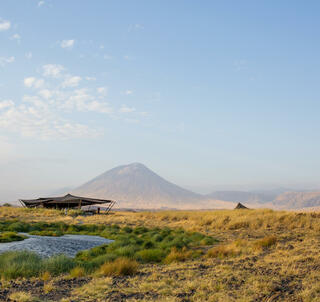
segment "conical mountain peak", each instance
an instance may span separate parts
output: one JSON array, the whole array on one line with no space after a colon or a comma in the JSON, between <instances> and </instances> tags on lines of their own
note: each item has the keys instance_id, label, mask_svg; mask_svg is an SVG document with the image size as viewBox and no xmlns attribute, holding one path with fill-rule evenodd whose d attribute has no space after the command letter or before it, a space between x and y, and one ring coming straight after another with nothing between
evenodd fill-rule
<instances>
[{"instance_id":1,"label":"conical mountain peak","mask_svg":"<svg viewBox=\"0 0 320 302\"><path fill-rule=\"evenodd\" d=\"M91 180L73 191L74 194L77 194L90 197L113 199L127 205L138 207L147 207L158 208L162 206L169 206L174 207L185 203L198 201L204 198L200 195L182 188L166 180L155 173L143 164L135 162L127 165L119 166L110 170Z\"/></svg>"},{"instance_id":2,"label":"conical mountain peak","mask_svg":"<svg viewBox=\"0 0 320 302\"><path fill-rule=\"evenodd\" d=\"M149 170L146 166L140 163L131 163L133 164L124 165L126 166L121 166L117 168L114 168L119 170L119 173L128 173L132 172L137 171Z\"/></svg>"}]
</instances>

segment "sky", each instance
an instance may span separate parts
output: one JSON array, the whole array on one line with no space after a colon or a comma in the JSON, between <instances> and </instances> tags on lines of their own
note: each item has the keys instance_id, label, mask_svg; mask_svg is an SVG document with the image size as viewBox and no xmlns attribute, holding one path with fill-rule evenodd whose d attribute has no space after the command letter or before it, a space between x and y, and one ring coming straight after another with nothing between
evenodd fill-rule
<instances>
[{"instance_id":1,"label":"sky","mask_svg":"<svg viewBox=\"0 0 320 302\"><path fill-rule=\"evenodd\" d=\"M62 1L52 0L36 1L1 0L0 8L0 199L12 199L32 196L70 186L77 186L113 167L139 161L171 182L202 192L222 188L274 186L320 187L319 92L320 68L320 2L291 0L194 1L190 0L79 1L75 0Z\"/></svg>"}]
</instances>

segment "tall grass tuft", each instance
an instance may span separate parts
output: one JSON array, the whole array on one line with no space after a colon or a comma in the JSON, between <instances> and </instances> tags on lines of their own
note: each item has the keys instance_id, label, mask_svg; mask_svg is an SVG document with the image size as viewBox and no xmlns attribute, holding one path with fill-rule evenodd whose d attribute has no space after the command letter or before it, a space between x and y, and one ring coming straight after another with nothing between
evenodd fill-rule
<instances>
[{"instance_id":1,"label":"tall grass tuft","mask_svg":"<svg viewBox=\"0 0 320 302\"><path fill-rule=\"evenodd\" d=\"M24 251L12 251L1 254L0 259L0 274L2 278L9 279L14 279L19 277L23 277L28 278L34 276L39 276L42 271L42 260L40 256L35 253Z\"/></svg>"},{"instance_id":2,"label":"tall grass tuft","mask_svg":"<svg viewBox=\"0 0 320 302\"><path fill-rule=\"evenodd\" d=\"M255 249L267 249L273 246L277 243L277 237L273 235L269 236L267 236L261 239L256 241L253 246L254 246Z\"/></svg>"},{"instance_id":3,"label":"tall grass tuft","mask_svg":"<svg viewBox=\"0 0 320 302\"><path fill-rule=\"evenodd\" d=\"M51 275L48 271L45 271L43 274L42 272L41 279L45 282L51 279Z\"/></svg>"},{"instance_id":4,"label":"tall grass tuft","mask_svg":"<svg viewBox=\"0 0 320 302\"><path fill-rule=\"evenodd\" d=\"M75 278L79 277L83 277L85 275L85 271L83 267L80 267L78 266L74 268L70 271L70 277Z\"/></svg>"},{"instance_id":5,"label":"tall grass tuft","mask_svg":"<svg viewBox=\"0 0 320 302\"><path fill-rule=\"evenodd\" d=\"M168 264L174 262L180 262L185 261L193 257L193 254L191 250L187 250L186 248L181 249L183 250L179 250L176 248L172 248L170 252L164 260L164 262Z\"/></svg>"},{"instance_id":6,"label":"tall grass tuft","mask_svg":"<svg viewBox=\"0 0 320 302\"><path fill-rule=\"evenodd\" d=\"M99 271L102 275L107 276L122 276L133 275L137 272L138 268L138 263L134 260L133 260L126 258L119 258L115 260L116 261L106 263L101 266Z\"/></svg>"},{"instance_id":7,"label":"tall grass tuft","mask_svg":"<svg viewBox=\"0 0 320 302\"><path fill-rule=\"evenodd\" d=\"M60 274L68 272L75 267L76 263L75 263L74 259L68 257L64 255L57 255L43 260L43 268L54 276L56 276Z\"/></svg>"},{"instance_id":8,"label":"tall grass tuft","mask_svg":"<svg viewBox=\"0 0 320 302\"><path fill-rule=\"evenodd\" d=\"M221 258L234 257L240 254L241 252L241 250L234 244L231 244L227 245L221 245L211 248L207 253L207 257L210 258Z\"/></svg>"}]
</instances>

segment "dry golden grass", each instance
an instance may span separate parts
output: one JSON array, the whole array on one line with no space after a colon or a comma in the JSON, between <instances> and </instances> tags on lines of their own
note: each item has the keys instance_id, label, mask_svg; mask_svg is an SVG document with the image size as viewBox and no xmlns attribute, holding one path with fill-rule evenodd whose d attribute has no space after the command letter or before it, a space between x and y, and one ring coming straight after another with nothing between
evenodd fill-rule
<instances>
[{"instance_id":1,"label":"dry golden grass","mask_svg":"<svg viewBox=\"0 0 320 302\"><path fill-rule=\"evenodd\" d=\"M47 294L48 293L54 290L55 286L54 288L53 282L47 282L49 283L45 283L43 287L43 292Z\"/></svg>"},{"instance_id":2,"label":"dry golden grass","mask_svg":"<svg viewBox=\"0 0 320 302\"><path fill-rule=\"evenodd\" d=\"M137 272L138 268L138 263L134 260L129 259L122 257L124 258L119 258L111 262L107 262L101 266L99 272L101 275L108 276L124 276L133 275Z\"/></svg>"},{"instance_id":3,"label":"dry golden grass","mask_svg":"<svg viewBox=\"0 0 320 302\"><path fill-rule=\"evenodd\" d=\"M136 213L130 212L115 212L109 215L77 216L78 217L65 216L63 212L57 210L2 207L0 209L0 219L17 219L29 222L34 221L39 221L54 222L61 221L72 224L83 223L102 223L137 226L142 225L152 227L162 227L166 226L173 227L182 227L187 230L207 232L233 231L235 232L248 230L253 231L265 231L280 230L284 228L288 230L300 229L320 231L320 213L310 212L302 213L283 211L274 211L269 209L255 210L223 210L201 211L174 211L140 212Z\"/></svg>"},{"instance_id":4,"label":"dry golden grass","mask_svg":"<svg viewBox=\"0 0 320 302\"><path fill-rule=\"evenodd\" d=\"M112 278L110 277L104 278L106 277L102 277L102 278L95 279L90 282L87 284L79 288L74 289L72 292L72 300L74 301L75 298L82 302L83 301L106 301L105 296L106 298L106 293L111 290L112 290Z\"/></svg>"},{"instance_id":5,"label":"dry golden grass","mask_svg":"<svg viewBox=\"0 0 320 302\"><path fill-rule=\"evenodd\" d=\"M261 239L254 242L254 247L257 249L265 249L269 248L273 246L277 243L277 237L273 235L269 236L267 236Z\"/></svg>"},{"instance_id":6,"label":"dry golden grass","mask_svg":"<svg viewBox=\"0 0 320 302\"><path fill-rule=\"evenodd\" d=\"M175 249L177 248L172 248L170 252L166 258L165 258L164 262L168 264L174 262L182 262L192 258L192 251L184 248L181 250Z\"/></svg>"},{"instance_id":7,"label":"dry golden grass","mask_svg":"<svg viewBox=\"0 0 320 302\"><path fill-rule=\"evenodd\" d=\"M280 242L271 249L256 251L247 249L245 254L237 255L231 258L204 258L182 262L175 262L169 265L148 265L140 267L141 274L125 279L116 287L103 285L103 279L93 279L92 284L97 284L104 289L95 288L93 299L88 295L89 285L84 286L85 296L80 288L74 292L73 297L76 301L102 301L115 300L120 296L127 301L182 301L186 298L190 301L288 301L320 301L320 290L319 283L320 279L319 268L320 259L319 250L319 241L315 244L312 239L307 237L301 241L293 237L286 242ZM246 249L242 242L238 247L236 243L231 244L236 248ZM294 250L289 247L295 245Z\"/></svg>"},{"instance_id":8,"label":"dry golden grass","mask_svg":"<svg viewBox=\"0 0 320 302\"><path fill-rule=\"evenodd\" d=\"M36 300L29 294L30 293L25 292L14 292L9 296L10 300L17 302L32 302Z\"/></svg>"},{"instance_id":9,"label":"dry golden grass","mask_svg":"<svg viewBox=\"0 0 320 302\"><path fill-rule=\"evenodd\" d=\"M85 270L81 267L77 267L73 268L70 272L70 276L71 278L82 277L85 275Z\"/></svg>"},{"instance_id":10,"label":"dry golden grass","mask_svg":"<svg viewBox=\"0 0 320 302\"><path fill-rule=\"evenodd\" d=\"M42 274L41 279L45 282L51 279L51 275L50 272L46 271Z\"/></svg>"},{"instance_id":11,"label":"dry golden grass","mask_svg":"<svg viewBox=\"0 0 320 302\"><path fill-rule=\"evenodd\" d=\"M232 244L229 244L225 245L219 245L210 249L207 253L207 257L210 258L221 258L234 257L240 255L241 251L236 245Z\"/></svg>"}]
</instances>

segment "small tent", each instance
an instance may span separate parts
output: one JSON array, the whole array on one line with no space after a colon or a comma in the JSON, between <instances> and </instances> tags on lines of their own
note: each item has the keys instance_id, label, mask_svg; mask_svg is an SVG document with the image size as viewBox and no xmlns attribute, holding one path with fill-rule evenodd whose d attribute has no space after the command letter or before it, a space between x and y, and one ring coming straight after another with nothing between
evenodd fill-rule
<instances>
[{"instance_id":1,"label":"small tent","mask_svg":"<svg viewBox=\"0 0 320 302\"><path fill-rule=\"evenodd\" d=\"M248 208L239 202L235 208L236 209L248 209Z\"/></svg>"}]
</instances>

